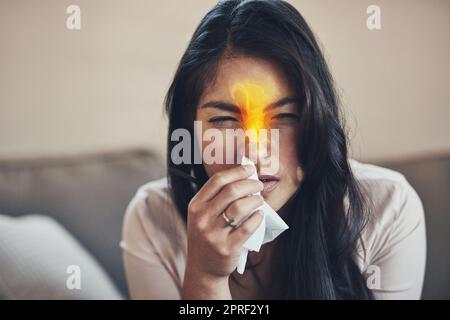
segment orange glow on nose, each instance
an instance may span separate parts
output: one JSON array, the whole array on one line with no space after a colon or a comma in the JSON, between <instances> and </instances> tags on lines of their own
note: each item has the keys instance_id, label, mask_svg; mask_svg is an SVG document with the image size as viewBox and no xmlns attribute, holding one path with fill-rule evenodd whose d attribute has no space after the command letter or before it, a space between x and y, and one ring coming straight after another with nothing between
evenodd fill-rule
<instances>
[{"instance_id":1,"label":"orange glow on nose","mask_svg":"<svg viewBox=\"0 0 450 320\"><path fill-rule=\"evenodd\" d=\"M259 129L269 129L269 123L265 116L264 108L273 101L274 95L272 87L264 83L248 82L236 82L231 89L231 95L236 105L240 106L244 130L253 129L256 131L256 141L259 141Z\"/></svg>"}]
</instances>

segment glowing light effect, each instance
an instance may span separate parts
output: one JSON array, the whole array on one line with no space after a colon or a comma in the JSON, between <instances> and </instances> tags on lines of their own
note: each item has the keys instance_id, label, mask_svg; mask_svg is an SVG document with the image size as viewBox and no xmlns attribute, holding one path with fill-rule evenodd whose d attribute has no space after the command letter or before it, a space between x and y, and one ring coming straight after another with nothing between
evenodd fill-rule
<instances>
[{"instance_id":1,"label":"glowing light effect","mask_svg":"<svg viewBox=\"0 0 450 320\"><path fill-rule=\"evenodd\" d=\"M252 142L258 142L260 138L260 129L269 129L270 127L269 119L266 118L265 113L265 109L274 99L275 94L272 86L263 82L253 82L248 81L244 82L236 82L231 88L231 95L234 100L235 104L239 106L241 110L242 121L244 130L253 129L255 130L256 134Z\"/></svg>"}]
</instances>

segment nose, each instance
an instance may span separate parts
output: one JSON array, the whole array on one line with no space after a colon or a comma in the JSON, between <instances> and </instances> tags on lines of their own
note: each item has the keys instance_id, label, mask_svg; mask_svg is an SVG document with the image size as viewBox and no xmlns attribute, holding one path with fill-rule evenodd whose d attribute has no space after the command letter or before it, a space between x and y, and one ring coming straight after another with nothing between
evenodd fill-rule
<instances>
[{"instance_id":1,"label":"nose","mask_svg":"<svg viewBox=\"0 0 450 320\"><path fill-rule=\"evenodd\" d=\"M255 163L258 173L261 172L275 173L278 171L279 161L279 133L277 129L261 129L256 140L255 136L247 138L245 143L239 151L238 150L240 157L245 156Z\"/></svg>"}]
</instances>

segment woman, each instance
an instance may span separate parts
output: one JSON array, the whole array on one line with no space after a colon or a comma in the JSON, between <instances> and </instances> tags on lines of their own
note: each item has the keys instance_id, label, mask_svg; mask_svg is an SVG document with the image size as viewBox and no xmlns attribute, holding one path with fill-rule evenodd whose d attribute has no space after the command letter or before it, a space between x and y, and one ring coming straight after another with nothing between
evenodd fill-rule
<instances>
[{"instance_id":1,"label":"woman","mask_svg":"<svg viewBox=\"0 0 450 320\"><path fill-rule=\"evenodd\" d=\"M423 209L418 196L402 175L390 170L348 159L346 139L331 75L313 33L299 12L284 1L246 1L232 0L220 2L205 16L196 30L181 60L166 98L166 107L169 118L168 178L148 183L140 188L128 207L124 221L122 246L130 293L133 298L180 299L420 299L425 265L425 229ZM279 151L277 171L266 171L257 161L256 168L260 181L248 179L253 173L252 169L238 164L196 163L174 163L172 133L181 127L194 136L194 121L201 121L202 130L215 129L221 131L243 127L245 117L230 88L237 83L255 83L262 80L272 90L267 102L277 107L263 113L271 128L279 129L279 145L270 147ZM270 205L289 226L278 238L249 253L246 271L241 275L235 271L242 245L256 230L263 218L256 210L264 201ZM200 147L208 144L200 139Z\"/></svg>"}]
</instances>

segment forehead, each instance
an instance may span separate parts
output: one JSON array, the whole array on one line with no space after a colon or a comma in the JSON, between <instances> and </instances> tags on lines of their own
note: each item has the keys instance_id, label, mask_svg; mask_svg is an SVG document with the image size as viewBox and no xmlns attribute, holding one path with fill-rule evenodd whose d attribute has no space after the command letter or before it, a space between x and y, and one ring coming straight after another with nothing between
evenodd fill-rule
<instances>
[{"instance_id":1,"label":"forehead","mask_svg":"<svg viewBox=\"0 0 450 320\"><path fill-rule=\"evenodd\" d=\"M205 86L205 90L200 98L199 105L214 100L219 100L229 102L233 101L231 90L236 83L248 82L255 83L263 83L265 87L270 87L274 101L287 96L293 95L293 91L290 86L286 76L277 65L266 60L251 57L239 56L221 59L218 66L213 82Z\"/></svg>"}]
</instances>

